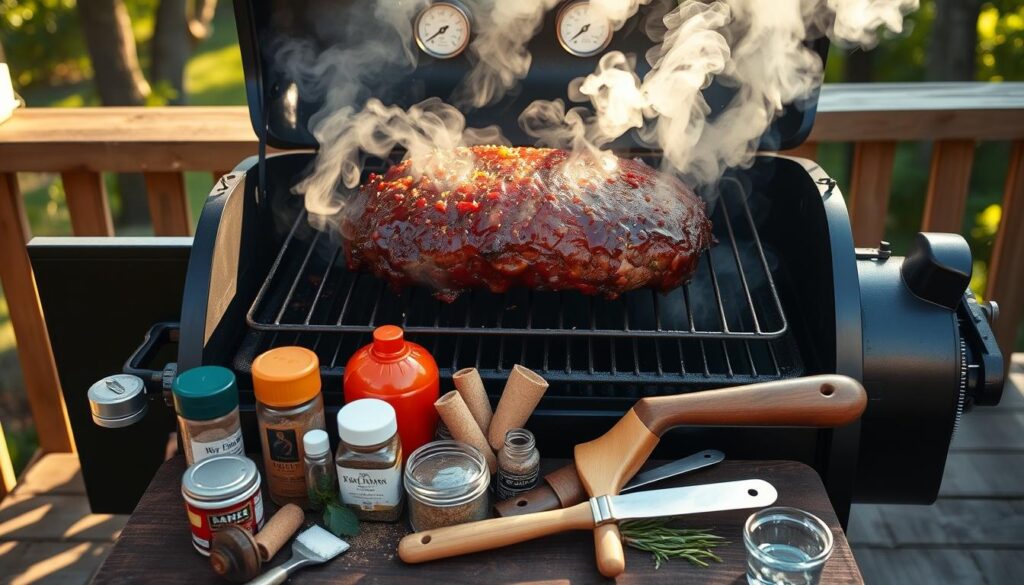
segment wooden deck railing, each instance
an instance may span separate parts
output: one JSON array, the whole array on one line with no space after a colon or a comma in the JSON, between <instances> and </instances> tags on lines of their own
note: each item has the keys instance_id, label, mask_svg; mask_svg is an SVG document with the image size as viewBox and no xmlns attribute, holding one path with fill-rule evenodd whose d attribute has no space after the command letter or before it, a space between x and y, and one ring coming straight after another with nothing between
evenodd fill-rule
<instances>
[{"instance_id":1,"label":"wooden deck railing","mask_svg":"<svg viewBox=\"0 0 1024 585\"><path fill-rule=\"evenodd\" d=\"M156 235L189 235L191 219L184 187L183 171L208 171L219 175L256 150L256 141L245 107L187 107L183 108L122 108L28 109L16 111L12 119L0 125L0 278L8 301L29 400L43 450L51 453L74 449L45 326L25 247L30 233L15 173L33 171L61 173L74 236L113 236L112 222L101 172L143 172ZM1003 212L991 261L986 296L999 300L1003 313L995 328L1004 351L1011 351L1024 300L1024 83L996 84L928 84L834 85L823 88L816 124L808 142L791 153L814 159L820 142L855 143L850 182L845 186L857 245L875 245L884 235L897 141L934 141L926 203L921 225L926 230L960 232L977 141L1010 141L1013 145L1003 202ZM0 492L10 488L11 476L4 446L0 443Z\"/></svg>"}]
</instances>

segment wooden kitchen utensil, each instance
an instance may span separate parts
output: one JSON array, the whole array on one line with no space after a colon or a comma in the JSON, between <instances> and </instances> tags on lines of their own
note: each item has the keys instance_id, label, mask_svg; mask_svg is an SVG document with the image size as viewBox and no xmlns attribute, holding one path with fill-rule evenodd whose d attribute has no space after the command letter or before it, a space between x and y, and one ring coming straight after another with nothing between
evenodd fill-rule
<instances>
[{"instance_id":1,"label":"wooden kitchen utensil","mask_svg":"<svg viewBox=\"0 0 1024 585\"><path fill-rule=\"evenodd\" d=\"M498 548L548 535L570 530L583 530L620 520L641 518L664 517L769 506L777 500L777 491L770 483L759 479L744 480L640 492L619 496L601 496L569 508L512 517L492 519L423 531L404 537L400 542L398 551L401 559L408 563L417 563Z\"/></svg>"},{"instance_id":2,"label":"wooden kitchen utensil","mask_svg":"<svg viewBox=\"0 0 1024 585\"><path fill-rule=\"evenodd\" d=\"M820 375L709 391L640 399L620 421L601 437L574 447L575 465L580 481L591 497L616 494L644 463L666 430L680 425L719 426L841 426L858 420L866 405L867 395L860 383L849 377L837 375ZM597 567L604 576L613 577L621 574L625 566L624 554L617 524L607 523L594 527Z\"/></svg>"}]
</instances>

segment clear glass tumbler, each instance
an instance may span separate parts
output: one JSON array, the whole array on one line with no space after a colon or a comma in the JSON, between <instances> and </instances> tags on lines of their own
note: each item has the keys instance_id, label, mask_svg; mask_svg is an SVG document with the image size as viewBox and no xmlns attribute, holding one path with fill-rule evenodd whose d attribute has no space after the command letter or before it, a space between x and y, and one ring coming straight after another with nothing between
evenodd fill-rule
<instances>
[{"instance_id":1,"label":"clear glass tumbler","mask_svg":"<svg viewBox=\"0 0 1024 585\"><path fill-rule=\"evenodd\" d=\"M819 518L805 511L788 507L772 507L754 513L747 520L744 527L744 539L747 555L747 580L750 585L814 585L818 583L824 565L832 553L833 545L833 536L827 525Z\"/></svg>"}]
</instances>

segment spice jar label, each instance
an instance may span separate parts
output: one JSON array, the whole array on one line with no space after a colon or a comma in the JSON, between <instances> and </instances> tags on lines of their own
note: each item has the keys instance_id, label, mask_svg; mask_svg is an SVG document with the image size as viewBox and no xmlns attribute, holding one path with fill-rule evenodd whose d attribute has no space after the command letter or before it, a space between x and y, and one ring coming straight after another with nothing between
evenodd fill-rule
<instances>
[{"instance_id":1,"label":"spice jar label","mask_svg":"<svg viewBox=\"0 0 1024 585\"><path fill-rule=\"evenodd\" d=\"M244 455L244 447L241 429L240 428L231 435L211 441L198 441L194 436L191 442L192 458L193 462L198 462L211 457L223 455Z\"/></svg>"},{"instance_id":2,"label":"spice jar label","mask_svg":"<svg viewBox=\"0 0 1024 585\"><path fill-rule=\"evenodd\" d=\"M496 492L499 499L504 500L532 489L537 485L539 477L539 468L535 466L530 473L524 474L515 474L500 470L497 475L497 481Z\"/></svg>"},{"instance_id":3,"label":"spice jar label","mask_svg":"<svg viewBox=\"0 0 1024 585\"><path fill-rule=\"evenodd\" d=\"M363 510L370 511L381 508L393 508L401 503L401 461L393 467L388 469L355 469L338 466L338 480L343 504L357 507Z\"/></svg>"},{"instance_id":4,"label":"spice jar label","mask_svg":"<svg viewBox=\"0 0 1024 585\"><path fill-rule=\"evenodd\" d=\"M223 507L203 508L186 501L186 507L192 533L193 546L202 554L208 556L211 545L213 532L228 525L238 525L255 535L263 526L264 512L261 494L258 490L247 498L238 503Z\"/></svg>"},{"instance_id":5,"label":"spice jar label","mask_svg":"<svg viewBox=\"0 0 1024 585\"><path fill-rule=\"evenodd\" d=\"M274 428L268 426L265 430L267 437L267 442L269 449L270 458L275 461L289 463L301 461L301 456L298 445L296 432L294 428Z\"/></svg>"}]
</instances>

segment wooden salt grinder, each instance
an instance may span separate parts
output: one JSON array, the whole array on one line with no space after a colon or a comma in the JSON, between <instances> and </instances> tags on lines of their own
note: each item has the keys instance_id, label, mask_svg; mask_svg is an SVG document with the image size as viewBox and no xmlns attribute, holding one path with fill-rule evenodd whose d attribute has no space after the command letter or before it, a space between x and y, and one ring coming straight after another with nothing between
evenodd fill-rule
<instances>
[{"instance_id":1,"label":"wooden salt grinder","mask_svg":"<svg viewBox=\"0 0 1024 585\"><path fill-rule=\"evenodd\" d=\"M288 504L279 510L255 536L240 526L230 525L214 532L210 557L210 563L215 573L230 581L241 583L249 581L258 576L263 562L269 561L295 533L304 521L304 512L295 504Z\"/></svg>"}]
</instances>

